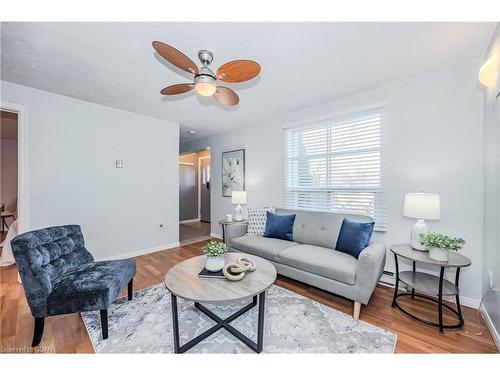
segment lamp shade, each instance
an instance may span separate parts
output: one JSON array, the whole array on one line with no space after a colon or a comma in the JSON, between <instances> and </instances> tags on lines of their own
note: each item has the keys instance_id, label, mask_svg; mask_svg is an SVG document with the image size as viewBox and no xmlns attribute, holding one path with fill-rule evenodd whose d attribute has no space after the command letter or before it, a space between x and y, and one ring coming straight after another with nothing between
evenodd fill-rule
<instances>
[{"instance_id":1,"label":"lamp shade","mask_svg":"<svg viewBox=\"0 0 500 375\"><path fill-rule=\"evenodd\" d=\"M232 196L231 203L234 204L246 204L247 202L246 191L232 191Z\"/></svg>"},{"instance_id":2,"label":"lamp shade","mask_svg":"<svg viewBox=\"0 0 500 375\"><path fill-rule=\"evenodd\" d=\"M422 219L436 220L440 219L440 196L437 194L419 192L421 193L407 193L405 197L403 215L407 217Z\"/></svg>"}]
</instances>

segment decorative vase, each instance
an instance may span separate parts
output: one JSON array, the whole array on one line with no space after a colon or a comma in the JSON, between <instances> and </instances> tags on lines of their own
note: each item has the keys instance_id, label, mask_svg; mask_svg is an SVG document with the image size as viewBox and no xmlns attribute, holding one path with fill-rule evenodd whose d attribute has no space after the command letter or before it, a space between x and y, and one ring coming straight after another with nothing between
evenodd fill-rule
<instances>
[{"instance_id":1,"label":"decorative vase","mask_svg":"<svg viewBox=\"0 0 500 375\"><path fill-rule=\"evenodd\" d=\"M449 257L449 250L436 247L430 247L429 252L429 257L432 259L440 261L447 262Z\"/></svg>"},{"instance_id":2,"label":"decorative vase","mask_svg":"<svg viewBox=\"0 0 500 375\"><path fill-rule=\"evenodd\" d=\"M217 257L207 255L205 268L209 271L213 272L217 272L223 269L225 262L224 256L215 256Z\"/></svg>"}]
</instances>

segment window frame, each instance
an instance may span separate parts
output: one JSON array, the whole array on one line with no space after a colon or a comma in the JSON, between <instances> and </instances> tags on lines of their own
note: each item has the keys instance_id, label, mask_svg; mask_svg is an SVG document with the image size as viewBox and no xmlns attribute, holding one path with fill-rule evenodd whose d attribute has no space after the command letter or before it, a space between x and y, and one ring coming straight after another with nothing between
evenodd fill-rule
<instances>
[{"instance_id":1,"label":"window frame","mask_svg":"<svg viewBox=\"0 0 500 375\"><path fill-rule=\"evenodd\" d=\"M374 230L380 232L387 232L388 220L387 180L386 176L387 172L387 129L388 125L387 114L387 103L383 102L349 109L296 122L283 126L283 207L292 209L305 210L324 212L347 212L357 214L363 214L372 217L376 222ZM290 190L288 186L289 172L289 159L300 159L300 157L289 158L289 144L287 132L295 130L304 130L317 128L321 128L322 123L324 128L331 129L331 127L326 124L344 121L350 117L355 121L356 115L362 116L371 112L380 112L380 146L371 150L379 152L380 163L379 170L379 184L378 188L338 188L334 187L314 188L308 190L315 192L332 192L361 193L366 192L374 194L373 203L374 207L373 211L373 215L369 212L359 212L339 211L331 209L309 208L301 208L291 207L288 201L287 196L290 191L307 192L308 188L296 189ZM327 168L327 176L331 176L332 170L330 165L334 152L328 150L324 156L326 156ZM345 152L346 155L354 155L369 152L369 149L357 152L349 151ZM378 226L376 219L377 215L379 217ZM312 159L321 155L313 155ZM345 153L341 151L339 154Z\"/></svg>"}]
</instances>

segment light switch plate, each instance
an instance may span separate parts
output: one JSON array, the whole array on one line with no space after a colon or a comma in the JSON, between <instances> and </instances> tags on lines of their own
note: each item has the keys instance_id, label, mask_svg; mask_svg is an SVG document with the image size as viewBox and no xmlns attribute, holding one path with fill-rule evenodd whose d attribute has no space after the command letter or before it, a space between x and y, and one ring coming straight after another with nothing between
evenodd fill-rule
<instances>
[{"instance_id":1,"label":"light switch plate","mask_svg":"<svg viewBox=\"0 0 500 375\"><path fill-rule=\"evenodd\" d=\"M115 163L116 168L123 168L123 160L116 160Z\"/></svg>"}]
</instances>

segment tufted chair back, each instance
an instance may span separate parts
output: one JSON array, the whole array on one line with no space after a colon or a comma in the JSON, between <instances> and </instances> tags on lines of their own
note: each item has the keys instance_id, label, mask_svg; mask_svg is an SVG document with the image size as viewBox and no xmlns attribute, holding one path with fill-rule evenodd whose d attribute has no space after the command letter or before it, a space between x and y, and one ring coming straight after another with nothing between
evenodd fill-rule
<instances>
[{"instance_id":1,"label":"tufted chair back","mask_svg":"<svg viewBox=\"0 0 500 375\"><path fill-rule=\"evenodd\" d=\"M24 233L14 238L11 243L14 256L16 260L28 303L33 316L41 318L47 316L47 297L51 293L54 280L75 268L94 260L92 256L84 247L84 239L79 225L67 225L47 228Z\"/></svg>"}]
</instances>

